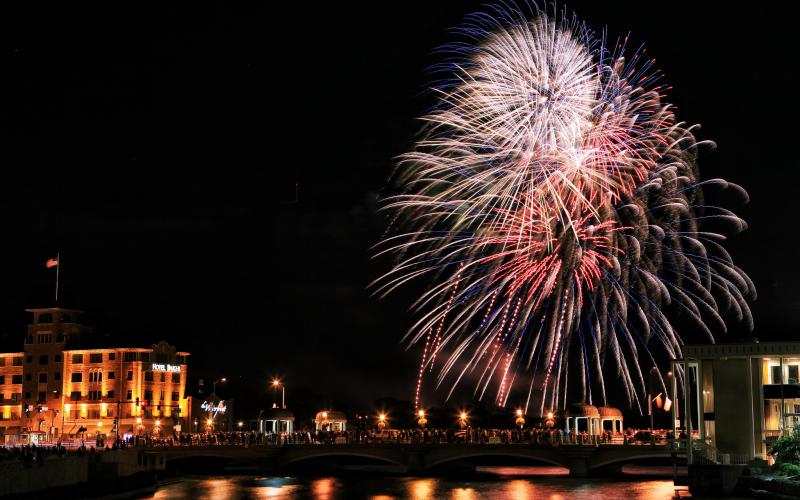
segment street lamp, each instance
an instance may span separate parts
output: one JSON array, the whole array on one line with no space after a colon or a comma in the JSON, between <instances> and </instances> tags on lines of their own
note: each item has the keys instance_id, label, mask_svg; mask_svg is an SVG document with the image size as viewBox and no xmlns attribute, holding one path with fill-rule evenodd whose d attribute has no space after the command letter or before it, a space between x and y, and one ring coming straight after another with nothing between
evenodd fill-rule
<instances>
[{"instance_id":1,"label":"street lamp","mask_svg":"<svg viewBox=\"0 0 800 500\"><path fill-rule=\"evenodd\" d=\"M554 414L552 411L547 413L545 423L546 427L551 428L554 426Z\"/></svg>"},{"instance_id":2,"label":"street lamp","mask_svg":"<svg viewBox=\"0 0 800 500\"><path fill-rule=\"evenodd\" d=\"M378 415L378 427L382 430L385 428L386 424L386 414L382 413Z\"/></svg>"},{"instance_id":3,"label":"street lamp","mask_svg":"<svg viewBox=\"0 0 800 500\"><path fill-rule=\"evenodd\" d=\"M459 424L462 429L466 427L467 427L467 423L468 415L465 411L461 411L459 417Z\"/></svg>"},{"instance_id":4,"label":"street lamp","mask_svg":"<svg viewBox=\"0 0 800 500\"><path fill-rule=\"evenodd\" d=\"M216 390L216 383L223 383L227 382L227 378L223 377L222 378L214 380L212 384L212 392L211 405L209 409L209 420L215 417L216 414L214 410L216 405L215 398L217 397Z\"/></svg>"},{"instance_id":5,"label":"street lamp","mask_svg":"<svg viewBox=\"0 0 800 500\"><path fill-rule=\"evenodd\" d=\"M515 423L519 426L521 430L525 423L525 419L524 418L522 409L517 409L516 412L516 416Z\"/></svg>"},{"instance_id":6,"label":"street lamp","mask_svg":"<svg viewBox=\"0 0 800 500\"><path fill-rule=\"evenodd\" d=\"M212 393L215 397L216 395L216 384L219 383L224 383L228 380L224 377L221 378L213 381L212 386Z\"/></svg>"},{"instance_id":7,"label":"street lamp","mask_svg":"<svg viewBox=\"0 0 800 500\"><path fill-rule=\"evenodd\" d=\"M418 423L420 427L424 428L427 423L427 420L425 415L425 411L421 408L418 412Z\"/></svg>"},{"instance_id":8,"label":"street lamp","mask_svg":"<svg viewBox=\"0 0 800 500\"><path fill-rule=\"evenodd\" d=\"M285 403L285 386L282 382L282 381L276 378L277 379L273 379L272 384L273 388L276 388L281 387L282 395L282 403L281 408L284 409L286 408Z\"/></svg>"}]
</instances>

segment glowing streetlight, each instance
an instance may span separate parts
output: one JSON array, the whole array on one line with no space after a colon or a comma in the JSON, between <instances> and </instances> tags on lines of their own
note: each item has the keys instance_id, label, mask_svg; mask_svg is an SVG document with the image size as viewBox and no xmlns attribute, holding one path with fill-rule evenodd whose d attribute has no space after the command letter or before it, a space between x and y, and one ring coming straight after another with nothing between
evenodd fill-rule
<instances>
[{"instance_id":1,"label":"glowing streetlight","mask_svg":"<svg viewBox=\"0 0 800 500\"><path fill-rule=\"evenodd\" d=\"M521 409L517 409L516 412L516 416L515 423L522 429L525 423L525 418L524 420L523 412Z\"/></svg>"},{"instance_id":2,"label":"glowing streetlight","mask_svg":"<svg viewBox=\"0 0 800 500\"><path fill-rule=\"evenodd\" d=\"M378 426L382 431L385 427L386 425L386 414L382 413L378 415Z\"/></svg>"},{"instance_id":3,"label":"glowing streetlight","mask_svg":"<svg viewBox=\"0 0 800 500\"><path fill-rule=\"evenodd\" d=\"M461 411L459 417L458 421L460 426L463 430L467 425L468 414L464 411Z\"/></svg>"},{"instance_id":4,"label":"glowing streetlight","mask_svg":"<svg viewBox=\"0 0 800 500\"><path fill-rule=\"evenodd\" d=\"M216 384L219 383L223 383L227 382L227 379L224 377L221 378L213 381L212 386L212 392L216 397Z\"/></svg>"},{"instance_id":5,"label":"glowing streetlight","mask_svg":"<svg viewBox=\"0 0 800 500\"><path fill-rule=\"evenodd\" d=\"M427 423L427 420L425 415L425 411L421 408L418 412L418 423L420 427L424 427Z\"/></svg>"},{"instance_id":6,"label":"glowing streetlight","mask_svg":"<svg viewBox=\"0 0 800 500\"><path fill-rule=\"evenodd\" d=\"M273 388L277 389L279 387L281 388L282 396L282 403L281 408L284 409L286 408L285 403L285 386L282 382L282 381L276 378L272 380L272 384Z\"/></svg>"},{"instance_id":7,"label":"glowing streetlight","mask_svg":"<svg viewBox=\"0 0 800 500\"><path fill-rule=\"evenodd\" d=\"M546 419L545 423L546 427L551 428L554 426L554 413L551 411L546 414Z\"/></svg>"},{"instance_id":8,"label":"glowing streetlight","mask_svg":"<svg viewBox=\"0 0 800 500\"><path fill-rule=\"evenodd\" d=\"M241 429L243 425L243 422L241 421L238 422L238 427Z\"/></svg>"}]
</instances>

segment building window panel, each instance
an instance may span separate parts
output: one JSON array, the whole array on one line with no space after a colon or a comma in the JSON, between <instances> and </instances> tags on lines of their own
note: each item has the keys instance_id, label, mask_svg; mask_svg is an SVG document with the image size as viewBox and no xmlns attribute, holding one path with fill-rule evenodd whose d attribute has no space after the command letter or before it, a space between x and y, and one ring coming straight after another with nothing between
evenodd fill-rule
<instances>
[{"instance_id":1,"label":"building window panel","mask_svg":"<svg viewBox=\"0 0 800 500\"><path fill-rule=\"evenodd\" d=\"M771 374L772 384L782 384L781 367L780 365L774 365L770 367L771 371Z\"/></svg>"},{"instance_id":2,"label":"building window panel","mask_svg":"<svg viewBox=\"0 0 800 500\"><path fill-rule=\"evenodd\" d=\"M78 372L75 372L71 374L71 382L82 382L82 373Z\"/></svg>"},{"instance_id":3,"label":"building window panel","mask_svg":"<svg viewBox=\"0 0 800 500\"><path fill-rule=\"evenodd\" d=\"M46 383L48 378L48 374L45 372L40 372L39 375L38 379L39 383Z\"/></svg>"},{"instance_id":4,"label":"building window panel","mask_svg":"<svg viewBox=\"0 0 800 500\"><path fill-rule=\"evenodd\" d=\"M72 357L72 363L75 364L82 364L83 362L83 355L81 354L74 354Z\"/></svg>"},{"instance_id":5,"label":"building window panel","mask_svg":"<svg viewBox=\"0 0 800 500\"><path fill-rule=\"evenodd\" d=\"M794 364L788 366L788 384L798 384L798 380L800 377L800 365Z\"/></svg>"},{"instance_id":6,"label":"building window panel","mask_svg":"<svg viewBox=\"0 0 800 500\"><path fill-rule=\"evenodd\" d=\"M89 357L89 362L92 363L101 363L102 361L102 353L91 353Z\"/></svg>"}]
</instances>

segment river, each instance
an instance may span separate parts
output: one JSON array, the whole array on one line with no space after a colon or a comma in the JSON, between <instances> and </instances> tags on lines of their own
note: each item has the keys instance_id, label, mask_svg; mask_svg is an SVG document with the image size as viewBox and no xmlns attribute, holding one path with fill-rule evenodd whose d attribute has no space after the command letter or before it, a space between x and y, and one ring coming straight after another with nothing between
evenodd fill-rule
<instances>
[{"instance_id":1,"label":"river","mask_svg":"<svg viewBox=\"0 0 800 500\"><path fill-rule=\"evenodd\" d=\"M672 480L635 478L625 480L581 479L549 475L527 475L518 468L496 468L493 475L481 475L480 479L458 478L429 478L362 475L348 475L340 477L259 477L252 476L184 477L173 483L160 486L154 498L161 499L211 499L218 500L268 498L283 499L370 499L377 500L400 499L426 500L443 499L544 499L563 500L600 499L651 500L672 499L676 493ZM688 491L681 487L680 497L690 498Z\"/></svg>"}]
</instances>

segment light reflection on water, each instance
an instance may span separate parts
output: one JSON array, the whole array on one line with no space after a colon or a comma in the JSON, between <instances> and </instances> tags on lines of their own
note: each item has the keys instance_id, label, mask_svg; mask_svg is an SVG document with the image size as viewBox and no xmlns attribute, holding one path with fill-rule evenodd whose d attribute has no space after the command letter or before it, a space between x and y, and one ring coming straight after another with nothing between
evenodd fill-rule
<instances>
[{"instance_id":1,"label":"light reflection on water","mask_svg":"<svg viewBox=\"0 0 800 500\"><path fill-rule=\"evenodd\" d=\"M249 478L245 477L185 478L178 482L160 487L154 498L161 499L212 499L216 500L261 499L359 499L382 500L397 499L430 500L444 499L469 500L486 498L519 500L530 499L564 500L603 499L617 499L624 496L626 500L665 500L674 497L674 488L671 480L646 480L628 481L606 480L588 480L554 477L501 478L476 480L448 478L409 478L403 477L348 476L340 478L324 477Z\"/></svg>"}]
</instances>

